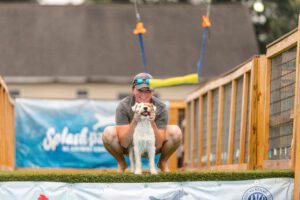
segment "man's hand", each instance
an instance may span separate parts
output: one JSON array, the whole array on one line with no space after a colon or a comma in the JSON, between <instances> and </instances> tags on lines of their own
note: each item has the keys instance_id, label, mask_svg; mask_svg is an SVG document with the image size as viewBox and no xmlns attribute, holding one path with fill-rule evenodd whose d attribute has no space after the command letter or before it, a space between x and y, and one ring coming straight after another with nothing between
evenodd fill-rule
<instances>
[{"instance_id":1,"label":"man's hand","mask_svg":"<svg viewBox=\"0 0 300 200\"><path fill-rule=\"evenodd\" d=\"M154 110L153 109L150 113L150 114L149 118L151 123L153 123L155 121L156 115Z\"/></svg>"},{"instance_id":2,"label":"man's hand","mask_svg":"<svg viewBox=\"0 0 300 200\"><path fill-rule=\"evenodd\" d=\"M133 118L134 121L137 122L140 120L141 116L138 112L135 112Z\"/></svg>"}]
</instances>

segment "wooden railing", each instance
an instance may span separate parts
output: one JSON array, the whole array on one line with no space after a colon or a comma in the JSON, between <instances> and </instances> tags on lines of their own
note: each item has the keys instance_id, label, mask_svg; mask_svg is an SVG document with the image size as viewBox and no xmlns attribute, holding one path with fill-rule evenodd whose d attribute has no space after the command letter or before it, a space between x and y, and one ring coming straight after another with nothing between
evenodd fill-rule
<instances>
[{"instance_id":1,"label":"wooden railing","mask_svg":"<svg viewBox=\"0 0 300 200\"><path fill-rule=\"evenodd\" d=\"M298 200L300 196L300 112L300 69L299 65L300 51L299 43L300 37L299 27L267 46L266 55L257 56L228 73L214 80L209 82L187 97L185 141L184 150L185 154L184 163L188 168L209 169L254 169L293 169L295 173L294 200Z\"/></svg>"},{"instance_id":2,"label":"wooden railing","mask_svg":"<svg viewBox=\"0 0 300 200\"><path fill-rule=\"evenodd\" d=\"M15 148L14 121L14 104L12 99L10 98L8 90L1 76L0 79L0 169L3 170L13 170L15 167Z\"/></svg>"},{"instance_id":3,"label":"wooden railing","mask_svg":"<svg viewBox=\"0 0 300 200\"><path fill-rule=\"evenodd\" d=\"M257 104L254 100L257 95L257 71L260 66L264 56L261 57L257 56L230 72L208 83L192 94L187 99L187 105L186 114L188 123L185 133L185 162L187 166L192 168L213 169L254 169L256 148L255 139L256 135L251 133L252 127L256 120L251 109Z\"/></svg>"},{"instance_id":4,"label":"wooden railing","mask_svg":"<svg viewBox=\"0 0 300 200\"><path fill-rule=\"evenodd\" d=\"M295 124L296 105L297 89L295 86L298 84L296 78L297 73L299 73L299 67L296 62L297 56L297 49L298 31L294 30L283 37L268 45L266 55L267 59L266 72L266 84L265 120L267 122L264 127L265 131L263 159L261 157L263 168L294 168L295 150L293 143L295 136Z\"/></svg>"},{"instance_id":5,"label":"wooden railing","mask_svg":"<svg viewBox=\"0 0 300 200\"><path fill-rule=\"evenodd\" d=\"M264 73L260 75L263 80L261 87L262 89L260 92L263 98L261 100L261 106L257 114L261 119L259 129L260 140L257 143L259 151L257 155L257 161L256 165L265 169L293 169L295 173L294 196L294 200L298 200L300 196L299 195L300 165L299 161L300 157L300 140L299 136L300 132L300 114L299 110L300 102L300 87L299 75L300 71L299 62L299 40L300 42L298 28L285 35L267 46L266 61L263 69Z\"/></svg>"}]
</instances>

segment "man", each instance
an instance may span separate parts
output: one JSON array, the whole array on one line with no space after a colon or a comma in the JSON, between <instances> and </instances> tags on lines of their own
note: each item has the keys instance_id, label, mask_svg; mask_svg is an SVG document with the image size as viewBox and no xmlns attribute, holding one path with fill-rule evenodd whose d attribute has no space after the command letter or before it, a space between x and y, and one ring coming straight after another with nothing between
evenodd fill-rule
<instances>
[{"instance_id":1,"label":"man","mask_svg":"<svg viewBox=\"0 0 300 200\"><path fill-rule=\"evenodd\" d=\"M156 107L156 112L151 112L150 117L151 125L154 131L156 143L155 145L156 149L156 153L161 153L159 161L157 165L163 172L169 172L167 161L172 154L178 147L181 143L182 137L182 133L180 129L177 125L168 125L168 111L165 104L160 100L153 96L154 92L149 85L150 79L152 79L151 75L147 73L139 73L134 78L132 84L132 94L122 100L118 105L116 111L116 126L110 126L105 129L102 137L103 143L108 152L118 161L118 172L123 172L127 166L123 155L127 153L129 145L131 145L134 131L140 116L132 111L131 107L136 103L153 103Z\"/></svg>"}]
</instances>

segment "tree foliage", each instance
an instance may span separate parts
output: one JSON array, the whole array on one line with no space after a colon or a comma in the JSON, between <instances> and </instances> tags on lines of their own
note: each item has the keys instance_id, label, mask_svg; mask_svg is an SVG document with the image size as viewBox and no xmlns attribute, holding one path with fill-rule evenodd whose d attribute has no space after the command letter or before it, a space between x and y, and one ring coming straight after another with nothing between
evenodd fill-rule
<instances>
[{"instance_id":1,"label":"tree foliage","mask_svg":"<svg viewBox=\"0 0 300 200\"><path fill-rule=\"evenodd\" d=\"M264 1L265 9L263 13L259 14L255 13L255 11L251 11L253 16L264 16L266 19L265 23L254 23L254 25L261 52L264 53L266 45L294 29L297 28L298 22L298 17L300 9L300 3L296 1L292 0L284 0L286 1L278 0L271 0L267 1Z\"/></svg>"}]
</instances>

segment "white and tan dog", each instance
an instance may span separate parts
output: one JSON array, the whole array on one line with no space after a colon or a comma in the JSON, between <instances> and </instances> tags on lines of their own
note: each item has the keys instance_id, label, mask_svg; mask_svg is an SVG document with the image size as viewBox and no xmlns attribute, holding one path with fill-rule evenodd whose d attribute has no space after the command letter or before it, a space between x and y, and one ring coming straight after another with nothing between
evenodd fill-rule
<instances>
[{"instance_id":1,"label":"white and tan dog","mask_svg":"<svg viewBox=\"0 0 300 200\"><path fill-rule=\"evenodd\" d=\"M149 161L150 174L157 174L154 161L155 157L155 137L153 129L151 125L150 119L150 112L155 112L156 108L153 104L149 103L136 103L132 108L133 112L137 113L141 116L134 131L133 138L133 142L129 150L129 155L131 170L133 172L136 174L142 174L141 157L145 154L147 154Z\"/></svg>"}]
</instances>

